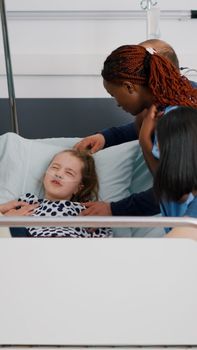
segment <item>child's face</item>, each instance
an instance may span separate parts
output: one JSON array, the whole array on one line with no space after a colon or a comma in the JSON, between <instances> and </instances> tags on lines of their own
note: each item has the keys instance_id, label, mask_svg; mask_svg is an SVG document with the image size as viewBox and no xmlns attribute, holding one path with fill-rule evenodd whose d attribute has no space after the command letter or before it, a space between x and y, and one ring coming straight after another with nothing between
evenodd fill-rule
<instances>
[{"instance_id":1,"label":"child's face","mask_svg":"<svg viewBox=\"0 0 197 350\"><path fill-rule=\"evenodd\" d=\"M74 194L76 194L80 189L82 185L82 173L83 163L75 156L68 152L61 152L55 156L53 160L49 166L46 172L43 183L45 191L45 198L52 200L70 200Z\"/></svg>"}]
</instances>

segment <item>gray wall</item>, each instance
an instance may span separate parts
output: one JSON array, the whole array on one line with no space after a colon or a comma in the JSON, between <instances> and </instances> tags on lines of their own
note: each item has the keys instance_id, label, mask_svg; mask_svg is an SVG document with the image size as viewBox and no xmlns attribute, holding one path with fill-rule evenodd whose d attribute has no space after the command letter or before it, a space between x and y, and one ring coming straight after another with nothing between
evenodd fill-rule
<instances>
[{"instance_id":1,"label":"gray wall","mask_svg":"<svg viewBox=\"0 0 197 350\"><path fill-rule=\"evenodd\" d=\"M113 99L103 98L78 98L56 99L28 99L17 99L17 110L20 135L27 138L63 137L74 137L76 136L83 137L107 127L122 125L131 121L132 117L117 106ZM9 103L8 99L0 99L0 134L1 134L11 131L11 125Z\"/></svg>"}]
</instances>

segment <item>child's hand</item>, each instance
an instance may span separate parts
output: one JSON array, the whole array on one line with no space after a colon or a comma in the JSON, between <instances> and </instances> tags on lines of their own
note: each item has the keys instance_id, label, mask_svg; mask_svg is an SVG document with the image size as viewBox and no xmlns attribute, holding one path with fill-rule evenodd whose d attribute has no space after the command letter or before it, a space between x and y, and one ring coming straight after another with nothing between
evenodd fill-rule
<instances>
[{"instance_id":1,"label":"child's hand","mask_svg":"<svg viewBox=\"0 0 197 350\"><path fill-rule=\"evenodd\" d=\"M39 203L33 204L24 203L27 205L21 205L24 202L16 202L19 204L12 209L8 211L3 215L8 216L31 216L36 208L39 206ZM20 205L20 208L18 209L16 208Z\"/></svg>"}]
</instances>

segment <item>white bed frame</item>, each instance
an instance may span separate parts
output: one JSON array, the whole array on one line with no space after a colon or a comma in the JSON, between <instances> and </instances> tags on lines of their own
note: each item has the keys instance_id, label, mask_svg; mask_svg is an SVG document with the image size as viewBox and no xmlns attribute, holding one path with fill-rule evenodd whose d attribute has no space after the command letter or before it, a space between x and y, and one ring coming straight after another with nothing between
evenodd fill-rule
<instances>
[{"instance_id":1,"label":"white bed frame","mask_svg":"<svg viewBox=\"0 0 197 350\"><path fill-rule=\"evenodd\" d=\"M197 245L195 241L186 239L136 238L84 239L52 239L1 238L0 246L0 345L28 345L78 347L95 347L164 346L197 346ZM114 227L143 226L197 226L197 220L189 218L167 218L89 217L62 218L58 223L67 226L75 225L80 226L110 226ZM53 218L37 218L31 217L15 218L1 217L0 226L19 226L26 225L49 226L58 221Z\"/></svg>"}]
</instances>

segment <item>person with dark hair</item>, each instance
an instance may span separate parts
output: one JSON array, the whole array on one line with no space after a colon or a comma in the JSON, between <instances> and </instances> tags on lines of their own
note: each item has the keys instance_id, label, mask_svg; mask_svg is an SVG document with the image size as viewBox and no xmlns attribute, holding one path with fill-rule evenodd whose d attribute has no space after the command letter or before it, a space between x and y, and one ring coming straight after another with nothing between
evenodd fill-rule
<instances>
[{"instance_id":1,"label":"person with dark hair","mask_svg":"<svg viewBox=\"0 0 197 350\"><path fill-rule=\"evenodd\" d=\"M154 178L154 189L159 199L165 198L168 201L181 201L183 197L191 192L197 192L197 110L189 107L177 107L158 120L156 129L160 154L158 166Z\"/></svg>"},{"instance_id":2,"label":"person with dark hair","mask_svg":"<svg viewBox=\"0 0 197 350\"><path fill-rule=\"evenodd\" d=\"M136 127L137 123L132 123L128 126L124 126L117 128L107 129L98 134L87 137L75 146L80 149L89 148L93 153L105 147L137 139L143 140L143 131L148 120L147 116L154 111L157 116L165 113L167 106L181 105L197 107L197 91L191 85L187 78L182 77L177 67L166 58L156 53L153 48L146 48L141 45L125 45L115 50L109 55L104 63L102 74L104 81L104 86L111 96L115 98L119 106L128 112L137 117L144 112L139 128ZM87 203L88 209L83 212L83 215L154 215L160 212L160 210L152 189L139 194L134 194L117 202L108 203L104 202ZM157 160L153 157L151 148L144 156L151 170L157 166ZM144 128L140 130L143 122Z\"/></svg>"},{"instance_id":3,"label":"person with dark hair","mask_svg":"<svg viewBox=\"0 0 197 350\"><path fill-rule=\"evenodd\" d=\"M190 107L179 107L170 111L164 116L158 120L156 129L157 133L160 157L157 169L154 178L154 190L160 202L161 211L164 216L187 216L197 218L197 136L197 110ZM187 236L186 232L185 228L185 236ZM196 230L196 238L197 236L197 228Z\"/></svg>"},{"instance_id":4,"label":"person with dark hair","mask_svg":"<svg viewBox=\"0 0 197 350\"><path fill-rule=\"evenodd\" d=\"M139 132L144 116L146 115L147 109L145 109L140 113L135 116L135 121L118 127L114 127L105 129L96 134L89 136L85 137L84 139L77 143L75 147L79 149L89 148L93 154L94 153L104 148L105 148L126 142L138 139ZM151 39L138 44L146 48L152 48L156 51L161 55L162 55L171 61L179 71L179 65L178 58L173 48L169 44L164 41L157 39Z\"/></svg>"}]
</instances>

